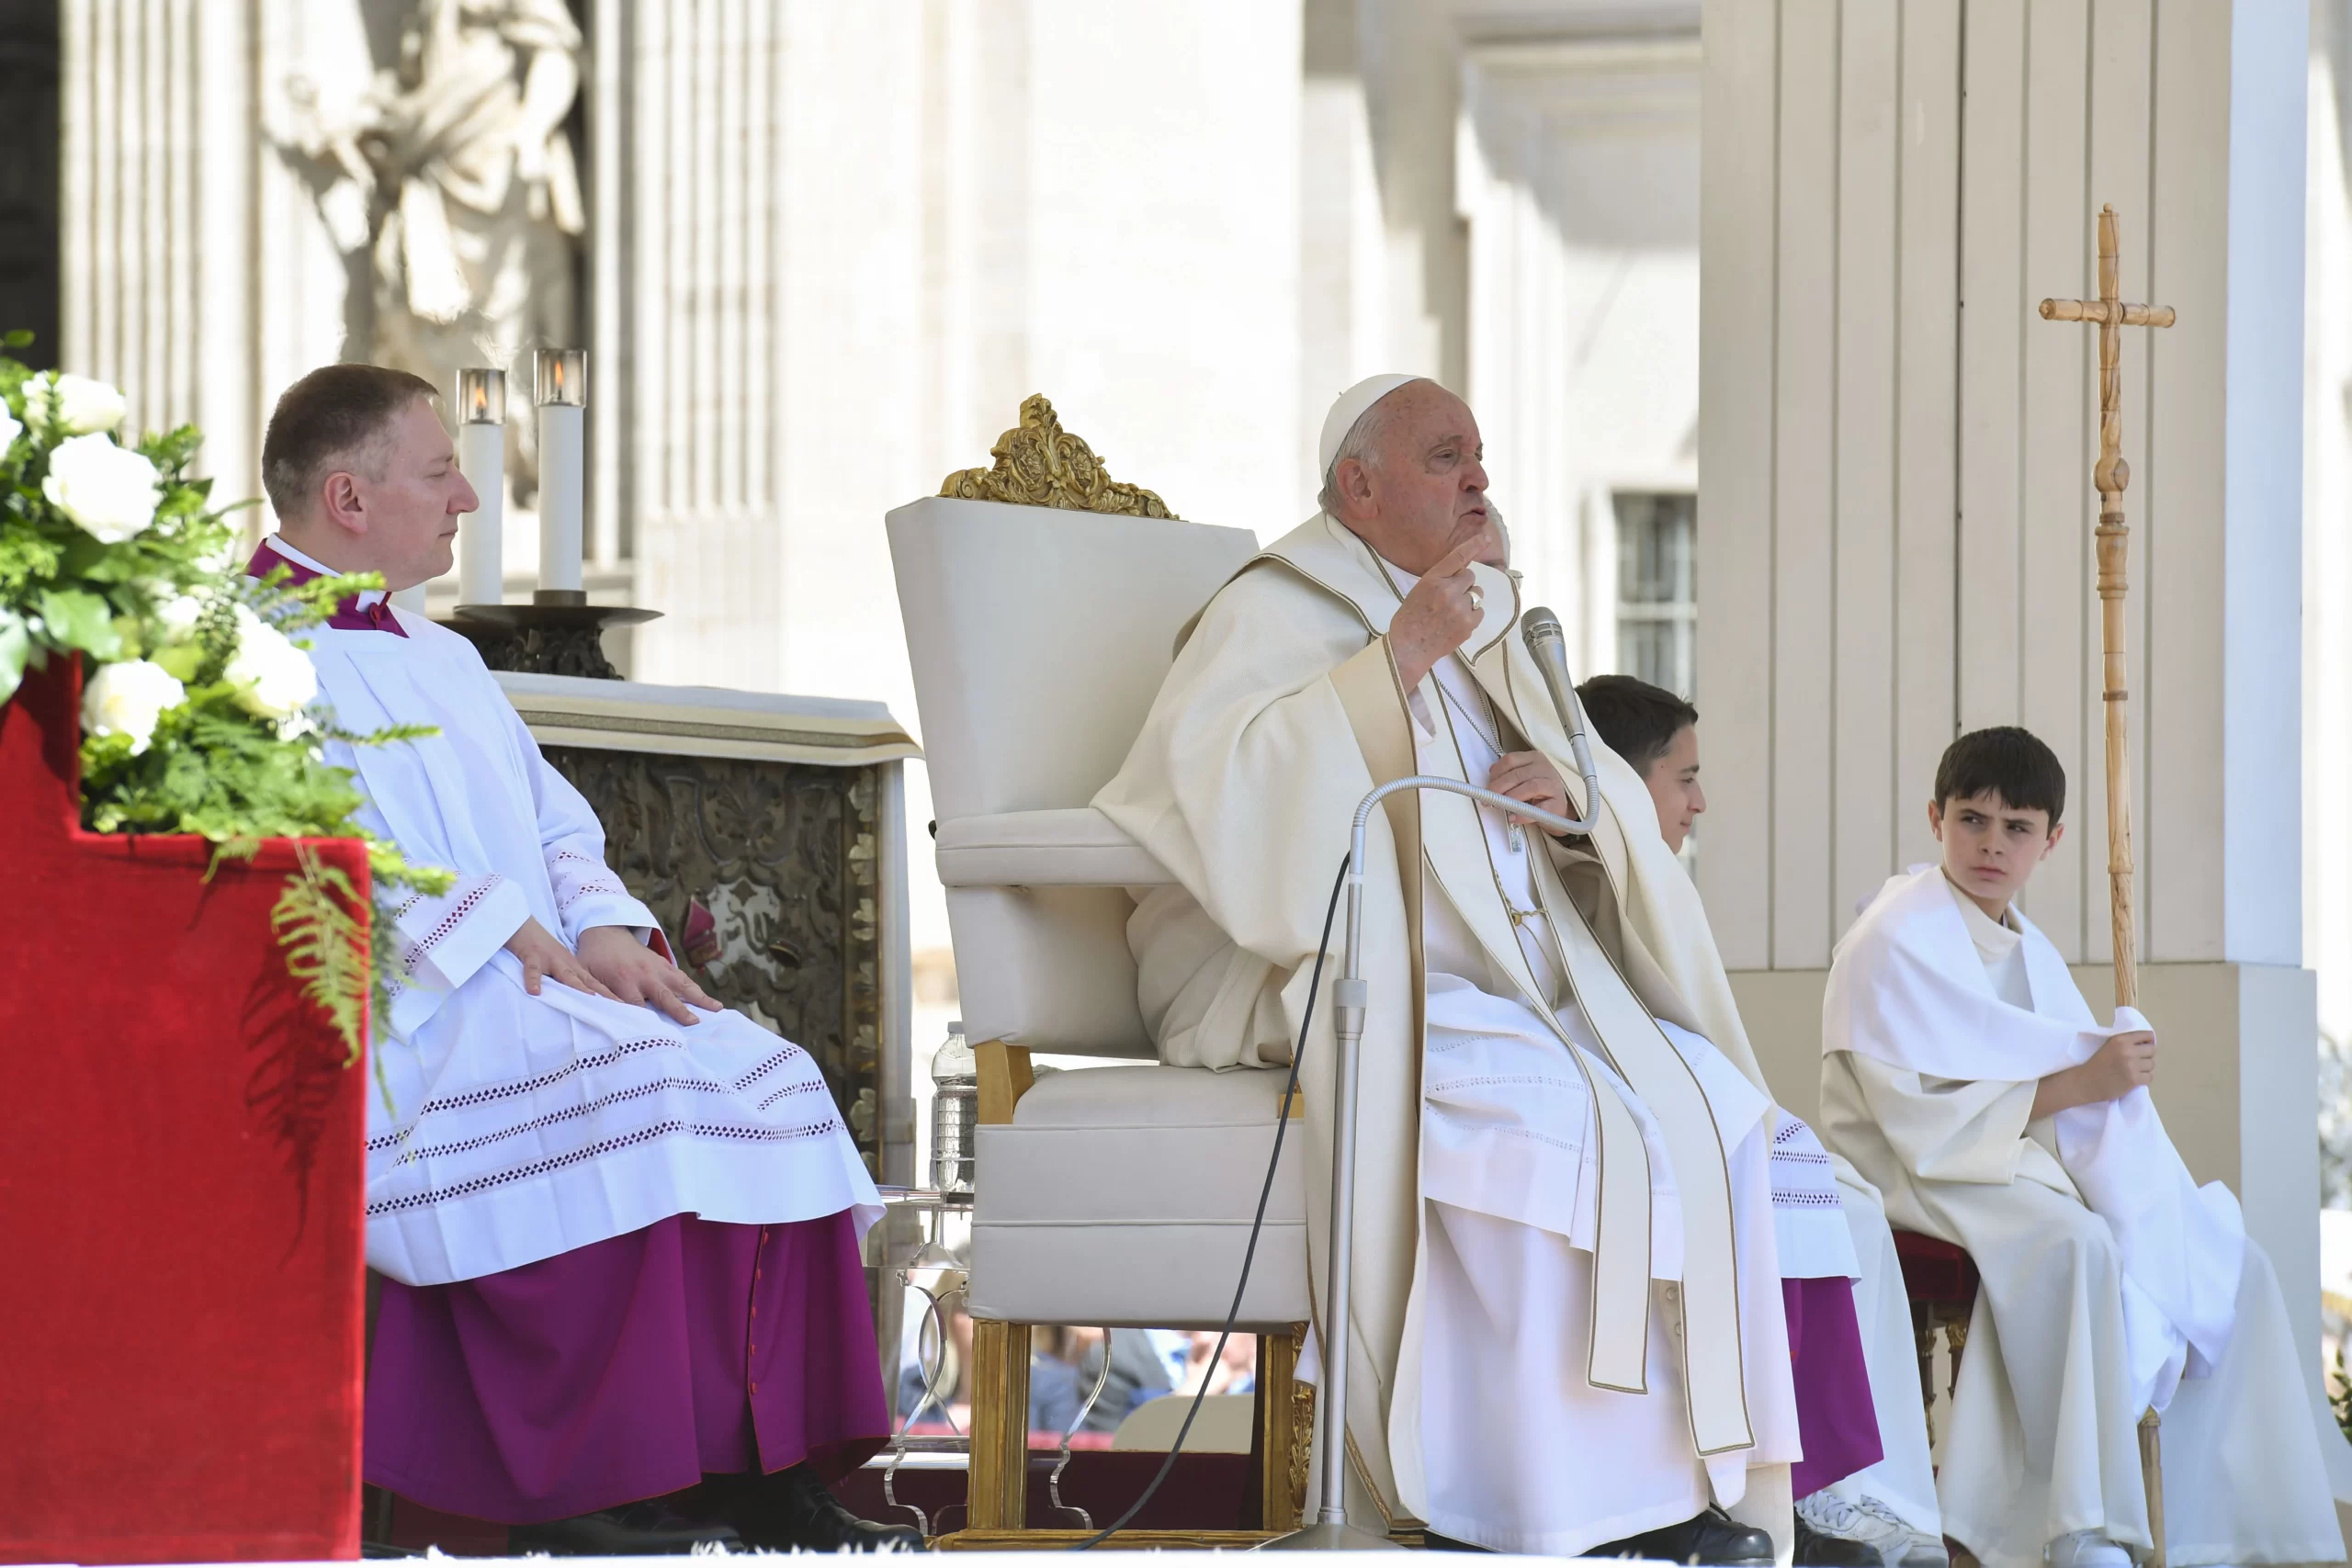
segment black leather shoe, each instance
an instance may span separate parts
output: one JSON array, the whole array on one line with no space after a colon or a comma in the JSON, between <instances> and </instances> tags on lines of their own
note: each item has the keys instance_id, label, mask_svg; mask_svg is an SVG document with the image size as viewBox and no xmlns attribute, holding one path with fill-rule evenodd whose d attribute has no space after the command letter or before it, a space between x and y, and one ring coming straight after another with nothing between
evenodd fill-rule
<instances>
[{"instance_id":1,"label":"black leather shoe","mask_svg":"<svg viewBox=\"0 0 2352 1568\"><path fill-rule=\"evenodd\" d=\"M1776 1557L1769 1533L1739 1524L1717 1507L1711 1507L1690 1520L1592 1548L1586 1555L1595 1557L1635 1558L1687 1564L1726 1565L1772 1565Z\"/></svg>"},{"instance_id":2,"label":"black leather shoe","mask_svg":"<svg viewBox=\"0 0 2352 1568\"><path fill-rule=\"evenodd\" d=\"M813 1471L804 1464L765 1476L707 1476L704 1490L717 1510L732 1522L746 1546L776 1551L922 1551L925 1538L911 1525L881 1523L862 1518L844 1506Z\"/></svg>"},{"instance_id":3,"label":"black leather shoe","mask_svg":"<svg viewBox=\"0 0 2352 1568\"><path fill-rule=\"evenodd\" d=\"M700 1523L684 1517L662 1502L649 1500L613 1509L546 1523L512 1526L509 1550L517 1555L539 1551L557 1556L684 1555L698 1547L735 1548L742 1544L737 1531L726 1524Z\"/></svg>"},{"instance_id":4,"label":"black leather shoe","mask_svg":"<svg viewBox=\"0 0 2352 1568\"><path fill-rule=\"evenodd\" d=\"M1428 1551L1476 1553L1490 1553L1490 1549L1456 1540L1433 1531L1424 1530L1424 1549Z\"/></svg>"},{"instance_id":5,"label":"black leather shoe","mask_svg":"<svg viewBox=\"0 0 2352 1568\"><path fill-rule=\"evenodd\" d=\"M1883 1568L1883 1557L1878 1548L1865 1542L1827 1535L1812 1529L1801 1516L1795 1521L1793 1562L1803 1568Z\"/></svg>"}]
</instances>

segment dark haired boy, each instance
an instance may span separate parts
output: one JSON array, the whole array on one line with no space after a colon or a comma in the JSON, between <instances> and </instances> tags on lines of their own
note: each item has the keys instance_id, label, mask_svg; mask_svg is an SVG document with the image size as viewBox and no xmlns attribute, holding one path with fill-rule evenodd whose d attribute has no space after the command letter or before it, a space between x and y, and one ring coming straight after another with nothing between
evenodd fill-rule
<instances>
[{"instance_id":1,"label":"dark haired boy","mask_svg":"<svg viewBox=\"0 0 2352 1568\"><path fill-rule=\"evenodd\" d=\"M1590 723L1605 742L1640 774L1657 807L1660 829L1668 849L1679 854L1697 817L1706 810L1706 799L1700 783L1696 706L1671 692L1624 674L1602 674L1589 679L1577 687L1578 698Z\"/></svg>"},{"instance_id":2,"label":"dark haired boy","mask_svg":"<svg viewBox=\"0 0 2352 1568\"><path fill-rule=\"evenodd\" d=\"M2166 1536L2172 1563L2341 1561L2344 1552L2285 1309L2267 1258L2246 1236L2235 1201L2219 1182L2198 1188L2173 1146L2149 1097L2157 1042L2135 1010L2119 1008L2111 1029L2099 1026L2055 948L2014 906L2033 870L2062 841L2065 776L2051 750L2025 730L2007 727L1963 735L1943 755L1928 814L1943 859L1890 879L1836 949L1824 1008L1823 1136L1882 1190L1893 1223L1965 1247L1984 1280L1938 1474L1946 1531L1989 1568L2123 1568L2152 1543L2136 1434L2143 1409L2161 1410Z\"/></svg>"},{"instance_id":3,"label":"dark haired boy","mask_svg":"<svg viewBox=\"0 0 2352 1568\"><path fill-rule=\"evenodd\" d=\"M1811 1128L1777 1105L1770 1173L1782 1289L1787 1302L1801 1436L1808 1461L1792 1478L1798 1534L1795 1559L1799 1566L1862 1561L1894 1568L1941 1568L1947 1562L1917 1369L1914 1332L1894 1240L1874 1193L1826 1153ZM1589 678L1577 689L1593 732L1641 775L1655 805L1667 846L1678 850L1705 802L1699 786L1698 710L1676 694L1626 674ZM1826 1429L1841 1407L1826 1395L1840 1384L1866 1386L1876 1428L1860 1444ZM1875 1449L1876 1462L1822 1464L1841 1450L1863 1461Z\"/></svg>"},{"instance_id":4,"label":"dark haired boy","mask_svg":"<svg viewBox=\"0 0 2352 1568\"><path fill-rule=\"evenodd\" d=\"M429 1507L512 1525L514 1551L633 1555L730 1544L827 1550L920 1543L912 1530L855 1519L825 1485L878 1448L888 1432L858 1244L880 1201L809 1055L711 999L672 963L652 915L605 864L603 829L583 797L551 767L469 641L368 592L307 636L322 694L345 730L428 725L435 733L379 748L325 743L368 797L360 819L414 862L457 874L447 895L409 898L395 911L402 964L370 1048L385 1092L368 1096L367 1258L385 1280L372 1348L366 1413L365 1478ZM248 567L254 575L376 571L394 592L447 571L459 516L476 505L424 380L379 367L336 364L307 375L281 396L264 443L264 480L280 525ZM659 1498L700 1486L678 1513Z\"/></svg>"}]
</instances>

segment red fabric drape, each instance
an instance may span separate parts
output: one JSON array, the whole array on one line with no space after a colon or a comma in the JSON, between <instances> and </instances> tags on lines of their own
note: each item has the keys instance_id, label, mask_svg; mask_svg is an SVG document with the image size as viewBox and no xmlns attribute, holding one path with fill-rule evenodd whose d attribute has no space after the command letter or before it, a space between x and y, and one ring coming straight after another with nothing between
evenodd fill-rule
<instances>
[{"instance_id":1,"label":"red fabric drape","mask_svg":"<svg viewBox=\"0 0 2352 1568\"><path fill-rule=\"evenodd\" d=\"M1925 1235L1895 1228L1893 1233L1909 1299L1915 1303L1965 1305L1973 1303L1979 1287L1979 1275L1971 1257L1958 1246Z\"/></svg>"},{"instance_id":2,"label":"red fabric drape","mask_svg":"<svg viewBox=\"0 0 2352 1568\"><path fill-rule=\"evenodd\" d=\"M356 1558L363 1342L363 1128L370 1077L291 988L267 917L296 859L283 840L204 880L210 847L196 838L92 836L77 828L78 679L58 660L0 706L0 873L12 919L0 943L0 1562ZM356 841L322 840L313 847L367 897L366 856Z\"/></svg>"}]
</instances>

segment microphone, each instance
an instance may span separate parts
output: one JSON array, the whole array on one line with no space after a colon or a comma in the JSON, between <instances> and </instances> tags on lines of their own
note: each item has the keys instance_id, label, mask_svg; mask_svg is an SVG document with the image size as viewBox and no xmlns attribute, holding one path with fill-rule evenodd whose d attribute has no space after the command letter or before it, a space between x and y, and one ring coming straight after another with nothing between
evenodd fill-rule
<instances>
[{"instance_id":1,"label":"microphone","mask_svg":"<svg viewBox=\"0 0 2352 1568\"><path fill-rule=\"evenodd\" d=\"M1597 774L1587 737L1583 711L1568 671L1564 630L1556 615L1546 607L1535 606L1526 612L1521 623L1522 637L1529 653L1542 673L1586 786L1585 816L1587 823L1598 822L1600 798Z\"/></svg>"}]
</instances>

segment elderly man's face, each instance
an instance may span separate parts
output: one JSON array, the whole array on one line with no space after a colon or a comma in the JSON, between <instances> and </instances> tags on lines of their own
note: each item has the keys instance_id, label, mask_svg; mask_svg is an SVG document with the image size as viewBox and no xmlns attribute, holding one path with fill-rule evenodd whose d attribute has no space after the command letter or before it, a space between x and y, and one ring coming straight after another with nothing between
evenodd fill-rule
<instances>
[{"instance_id":1,"label":"elderly man's face","mask_svg":"<svg viewBox=\"0 0 2352 1568\"><path fill-rule=\"evenodd\" d=\"M1486 543L1476 558L1496 568L1505 564L1502 534L1492 525L1486 496L1487 482L1478 426L1466 403L1433 382L1420 381L1403 386L1384 400L1386 426L1369 463L1344 462L1338 477L1345 501L1342 520L1387 560L1408 572L1419 576L1472 535L1484 534Z\"/></svg>"}]
</instances>

